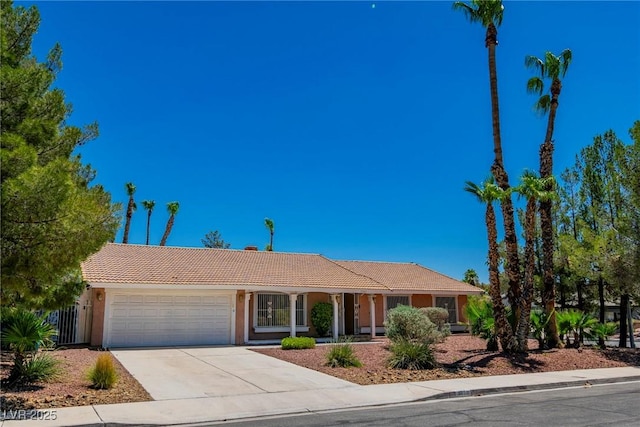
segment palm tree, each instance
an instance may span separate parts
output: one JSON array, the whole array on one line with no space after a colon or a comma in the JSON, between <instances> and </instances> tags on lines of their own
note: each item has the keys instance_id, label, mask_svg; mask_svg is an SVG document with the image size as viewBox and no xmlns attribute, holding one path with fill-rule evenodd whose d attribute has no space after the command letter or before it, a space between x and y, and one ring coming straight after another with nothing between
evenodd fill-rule
<instances>
[{"instance_id":1,"label":"palm tree","mask_svg":"<svg viewBox=\"0 0 640 427\"><path fill-rule=\"evenodd\" d=\"M553 189L553 177L545 178L539 178L533 171L525 171L521 179L521 184L515 189L519 194L527 200L525 211L524 231L525 235L524 260L524 277L519 314L518 325L516 333L516 339L518 346L518 351L525 352L528 350L528 337L530 326L530 315L533 298L535 263L535 259L534 255L535 251L534 245L536 224L536 211L538 201L543 201L550 200L554 193L546 190L550 184Z\"/></svg>"},{"instance_id":2,"label":"palm tree","mask_svg":"<svg viewBox=\"0 0 640 427\"><path fill-rule=\"evenodd\" d=\"M534 56L526 56L524 65L535 70L538 74L527 81L527 91L540 96L535 105L535 109L543 113L549 113L545 139L540 148L540 177L544 179L553 176L553 153L554 149L553 136L558 100L562 87L561 79L565 76L572 59L572 51L566 48L557 56L547 51L543 60ZM540 215L542 236L543 270L543 303L547 314L550 318L547 334L548 345L553 348L561 344L559 337L555 315L555 286L553 257L554 253L554 230L552 216L552 200L540 201ZM543 94L545 78L551 80L550 94Z\"/></svg>"},{"instance_id":3,"label":"palm tree","mask_svg":"<svg viewBox=\"0 0 640 427\"><path fill-rule=\"evenodd\" d=\"M515 341L512 328L508 321L500 290L499 269L499 252L497 240L497 229L495 212L493 207L493 203L500 200L506 193L496 184L492 176L480 186L470 181L466 182L465 191L471 193L481 202L486 204L485 219L487 230L487 234L489 245L488 255L489 267L489 280L490 284L489 291L492 301L495 322L496 332L499 338L503 351L508 352L515 350Z\"/></svg>"},{"instance_id":4,"label":"palm tree","mask_svg":"<svg viewBox=\"0 0 640 427\"><path fill-rule=\"evenodd\" d=\"M172 229L174 223L175 217L179 209L179 204L176 200L176 202L171 202L167 203L167 209L170 215L168 220L166 226L164 233L160 242L160 246L165 246L170 233Z\"/></svg>"},{"instance_id":5,"label":"palm tree","mask_svg":"<svg viewBox=\"0 0 640 427\"><path fill-rule=\"evenodd\" d=\"M520 291L520 280L521 276L519 263L518 246L513 205L509 189L509 178L504 166L501 140L495 48L498 43L497 38L497 29L502 23L504 8L501 0L471 0L469 4L459 1L453 3L453 9L462 11L471 23L479 22L486 29L485 42L488 53L489 74L492 115L492 127L494 146L494 161L491 170L497 184L505 192L500 204L502 212L505 233L504 238L506 247L507 261L505 268L509 283L509 300L513 307L519 307Z\"/></svg>"},{"instance_id":6,"label":"palm tree","mask_svg":"<svg viewBox=\"0 0 640 427\"><path fill-rule=\"evenodd\" d=\"M134 200L134 194L136 190L136 186L133 183L129 182L125 185L129 199L127 207L126 216L125 226L123 235L123 239L122 243L126 244L128 243L130 227L132 216L137 207Z\"/></svg>"},{"instance_id":7,"label":"palm tree","mask_svg":"<svg viewBox=\"0 0 640 427\"><path fill-rule=\"evenodd\" d=\"M274 225L274 221L268 218L265 218L264 221L265 227L269 230L270 236L270 242L266 249L268 251L273 251L273 243L274 229L275 229Z\"/></svg>"},{"instance_id":8,"label":"palm tree","mask_svg":"<svg viewBox=\"0 0 640 427\"><path fill-rule=\"evenodd\" d=\"M150 221L153 209L154 209L155 205L155 201L151 200L143 200L142 204L144 208L147 212L147 216L146 237L146 245L149 245L150 235Z\"/></svg>"}]
</instances>

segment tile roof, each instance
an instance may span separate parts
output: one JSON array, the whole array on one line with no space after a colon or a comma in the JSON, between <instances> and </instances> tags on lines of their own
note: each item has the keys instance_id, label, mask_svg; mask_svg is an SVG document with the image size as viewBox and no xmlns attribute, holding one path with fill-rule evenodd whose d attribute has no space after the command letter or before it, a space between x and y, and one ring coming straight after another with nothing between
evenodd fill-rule
<instances>
[{"instance_id":1,"label":"tile roof","mask_svg":"<svg viewBox=\"0 0 640 427\"><path fill-rule=\"evenodd\" d=\"M356 273L369 277L395 291L416 291L441 292L482 293L481 289L449 277L417 264L413 263L375 262L369 261L333 261L336 263Z\"/></svg>"},{"instance_id":2,"label":"tile roof","mask_svg":"<svg viewBox=\"0 0 640 427\"><path fill-rule=\"evenodd\" d=\"M168 285L218 285L256 287L297 287L302 288L356 290L481 293L479 289L413 263L401 263L358 261L334 261L317 254L307 254L242 250L149 246L142 245L109 243L81 264L84 280L93 285L105 284Z\"/></svg>"},{"instance_id":3,"label":"tile roof","mask_svg":"<svg viewBox=\"0 0 640 427\"><path fill-rule=\"evenodd\" d=\"M83 277L89 284L164 284L215 285L318 288L366 290L387 290L387 288L368 277L356 274L319 255L276 252L197 248L167 247L109 243L82 264Z\"/></svg>"}]
</instances>

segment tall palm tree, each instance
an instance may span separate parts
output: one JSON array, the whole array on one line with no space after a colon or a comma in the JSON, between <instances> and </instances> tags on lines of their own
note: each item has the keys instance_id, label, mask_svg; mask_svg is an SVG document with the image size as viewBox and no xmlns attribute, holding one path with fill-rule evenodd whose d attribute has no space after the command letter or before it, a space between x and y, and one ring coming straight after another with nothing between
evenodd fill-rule
<instances>
[{"instance_id":1,"label":"tall palm tree","mask_svg":"<svg viewBox=\"0 0 640 427\"><path fill-rule=\"evenodd\" d=\"M526 199L525 217L524 226L525 237L524 258L524 278L522 290L521 303L519 313L520 316L516 333L516 339L518 347L518 351L524 352L528 350L528 338L530 326L530 315L533 298L535 263L535 240L536 218L537 203L543 201L550 200L554 193L546 190L550 184L553 188L554 181L553 177L545 178L540 178L533 172L526 170L521 179L521 184L515 189L520 195Z\"/></svg>"},{"instance_id":2,"label":"tall palm tree","mask_svg":"<svg viewBox=\"0 0 640 427\"><path fill-rule=\"evenodd\" d=\"M497 29L502 23L504 8L501 0L473 0L468 3L458 1L453 3L453 9L463 12L470 22L479 23L486 28L485 45L488 51L488 57L492 118L492 127L494 147L494 161L491 170L497 184L505 193L500 203L502 212L505 233L504 237L507 256L506 270L509 283L509 300L513 307L519 307L520 289L520 281L521 275L520 270L517 238L513 205L509 188L509 178L504 166L501 137L495 49L498 43L497 38Z\"/></svg>"},{"instance_id":3,"label":"tall palm tree","mask_svg":"<svg viewBox=\"0 0 640 427\"><path fill-rule=\"evenodd\" d=\"M146 238L146 245L149 245L150 235L150 221L153 209L154 209L155 205L155 201L151 200L143 200L142 204L144 208L147 212Z\"/></svg>"},{"instance_id":4,"label":"tall palm tree","mask_svg":"<svg viewBox=\"0 0 640 427\"><path fill-rule=\"evenodd\" d=\"M268 246L267 247L267 251L273 251L273 242L274 232L275 228L273 219L265 218L264 221L265 227L269 230L270 236L270 242Z\"/></svg>"},{"instance_id":5,"label":"tall palm tree","mask_svg":"<svg viewBox=\"0 0 640 427\"><path fill-rule=\"evenodd\" d=\"M126 214L125 226L123 235L123 239L122 243L127 245L129 238L129 234L131 221L133 213L137 207L134 200L134 195L136 190L136 186L132 183L128 181L125 186L127 193L129 197Z\"/></svg>"},{"instance_id":6,"label":"tall palm tree","mask_svg":"<svg viewBox=\"0 0 640 427\"><path fill-rule=\"evenodd\" d=\"M544 60L533 56L526 56L524 65L536 71L538 75L529 79L527 83L527 91L540 97L534 107L540 112L549 114L545 138L540 147L540 177L544 179L553 176L553 153L554 149L553 136L559 96L562 88L561 78L564 78L572 59L572 51L566 48L557 56L549 52L545 53ZM561 345L555 315L555 290L554 267L554 233L552 207L552 200L540 201L539 207L541 222L543 263L543 302L549 321L547 327L547 343L552 348ZM550 94L544 94L544 80L551 80Z\"/></svg>"},{"instance_id":7,"label":"tall palm tree","mask_svg":"<svg viewBox=\"0 0 640 427\"><path fill-rule=\"evenodd\" d=\"M497 240L497 229L495 212L492 204L505 196L505 191L495 184L494 178L490 177L480 186L470 181L466 182L465 190L473 195L482 203L486 204L485 218L489 248L488 252L489 270L489 280L490 284L489 291L492 300L496 331L504 352L511 352L516 349L516 345L512 328L508 321L500 290L499 269L499 252Z\"/></svg>"},{"instance_id":8,"label":"tall palm tree","mask_svg":"<svg viewBox=\"0 0 640 427\"><path fill-rule=\"evenodd\" d=\"M175 220L175 216L179 209L179 204L176 200L176 202L171 202L167 203L167 209L170 215L168 219L164 233L160 242L160 246L165 246L168 238L173 226Z\"/></svg>"}]
</instances>

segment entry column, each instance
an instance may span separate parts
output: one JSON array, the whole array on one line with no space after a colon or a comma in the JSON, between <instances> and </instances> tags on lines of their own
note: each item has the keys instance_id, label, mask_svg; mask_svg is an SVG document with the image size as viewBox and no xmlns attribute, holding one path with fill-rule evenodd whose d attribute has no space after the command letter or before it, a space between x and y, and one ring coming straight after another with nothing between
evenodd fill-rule
<instances>
[{"instance_id":1,"label":"entry column","mask_svg":"<svg viewBox=\"0 0 640 427\"><path fill-rule=\"evenodd\" d=\"M376 330L375 309L375 295L369 293L368 297L370 308L369 306L370 313L371 335L372 339L376 337Z\"/></svg>"},{"instance_id":2,"label":"entry column","mask_svg":"<svg viewBox=\"0 0 640 427\"><path fill-rule=\"evenodd\" d=\"M296 337L296 310L297 294L289 294L290 304L290 336L292 337Z\"/></svg>"},{"instance_id":3,"label":"entry column","mask_svg":"<svg viewBox=\"0 0 640 427\"><path fill-rule=\"evenodd\" d=\"M249 292L245 292L244 301L244 345L248 344L249 340L249 308L251 296L252 294Z\"/></svg>"},{"instance_id":4,"label":"entry column","mask_svg":"<svg viewBox=\"0 0 640 427\"><path fill-rule=\"evenodd\" d=\"M333 307L333 338L336 342L337 341L339 336L339 299L338 301L339 295L337 294L331 294L332 303Z\"/></svg>"}]
</instances>

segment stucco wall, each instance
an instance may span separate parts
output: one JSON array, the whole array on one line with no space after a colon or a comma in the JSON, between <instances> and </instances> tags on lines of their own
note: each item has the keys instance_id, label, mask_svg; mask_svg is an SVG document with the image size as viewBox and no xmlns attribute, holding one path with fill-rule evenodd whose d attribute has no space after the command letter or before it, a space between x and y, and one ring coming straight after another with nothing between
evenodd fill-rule
<instances>
[{"instance_id":1,"label":"stucco wall","mask_svg":"<svg viewBox=\"0 0 640 427\"><path fill-rule=\"evenodd\" d=\"M370 327L370 303L367 294L361 294L359 300L360 307L359 312L359 327ZM380 327L384 326L384 296L380 294L375 294L375 317L376 327Z\"/></svg>"},{"instance_id":2,"label":"stucco wall","mask_svg":"<svg viewBox=\"0 0 640 427\"><path fill-rule=\"evenodd\" d=\"M233 343L237 345L243 344L244 338L244 311L245 303L244 305L245 291L238 291L236 295L235 304L235 339Z\"/></svg>"},{"instance_id":3,"label":"stucco wall","mask_svg":"<svg viewBox=\"0 0 640 427\"><path fill-rule=\"evenodd\" d=\"M411 302L413 307L423 308L424 307L432 307L433 305L433 300L432 295L420 294L414 294L411 298Z\"/></svg>"},{"instance_id":4,"label":"stucco wall","mask_svg":"<svg viewBox=\"0 0 640 427\"><path fill-rule=\"evenodd\" d=\"M93 288L92 303L92 325L90 345L93 346L102 346L104 323L105 303L106 299L105 288Z\"/></svg>"}]
</instances>

